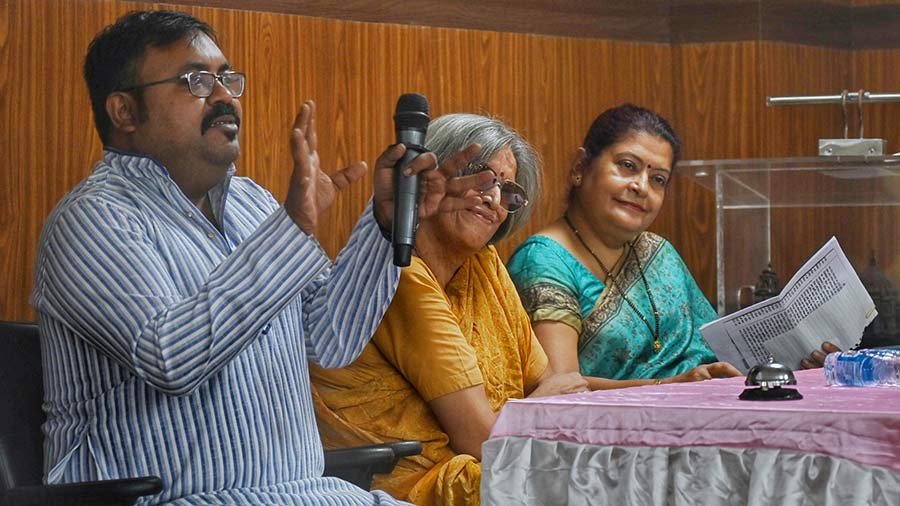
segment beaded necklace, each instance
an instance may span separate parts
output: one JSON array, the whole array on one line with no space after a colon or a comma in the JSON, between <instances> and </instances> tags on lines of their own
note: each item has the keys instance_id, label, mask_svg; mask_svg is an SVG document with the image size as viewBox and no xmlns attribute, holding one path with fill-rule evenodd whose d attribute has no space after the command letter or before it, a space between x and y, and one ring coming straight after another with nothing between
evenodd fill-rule
<instances>
[{"instance_id":1,"label":"beaded necklace","mask_svg":"<svg viewBox=\"0 0 900 506\"><path fill-rule=\"evenodd\" d=\"M654 353L658 353L661 349L661 345L659 329L660 323L660 315L648 283L645 276L639 256L635 255L635 257L640 275L645 287L647 295L651 304L653 314L654 324L652 327L648 319L628 297L625 292L618 284L615 278L593 250L587 244L566 213L564 219L566 223L580 243L595 260L605 275L610 284L618 291L627 304L631 307L644 323L653 336L653 349ZM634 251L634 245L632 242L630 250Z\"/></svg>"}]
</instances>

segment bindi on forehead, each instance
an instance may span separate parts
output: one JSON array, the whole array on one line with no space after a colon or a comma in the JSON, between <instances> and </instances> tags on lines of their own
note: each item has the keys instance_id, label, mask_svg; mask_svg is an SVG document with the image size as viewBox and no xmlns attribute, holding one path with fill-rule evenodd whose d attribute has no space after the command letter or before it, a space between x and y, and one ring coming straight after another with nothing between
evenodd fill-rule
<instances>
[{"instance_id":1,"label":"bindi on forehead","mask_svg":"<svg viewBox=\"0 0 900 506\"><path fill-rule=\"evenodd\" d=\"M512 151L509 147L507 147L497 152L489 161L489 164L493 167L498 176L503 179L513 179L514 175L517 170L517 161Z\"/></svg>"}]
</instances>

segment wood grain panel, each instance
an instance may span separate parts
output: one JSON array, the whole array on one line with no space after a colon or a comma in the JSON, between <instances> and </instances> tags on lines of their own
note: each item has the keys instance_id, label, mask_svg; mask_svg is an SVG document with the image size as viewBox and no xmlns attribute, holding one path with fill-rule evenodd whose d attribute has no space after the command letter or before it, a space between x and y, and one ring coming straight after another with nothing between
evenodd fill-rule
<instances>
[{"instance_id":1,"label":"wood grain panel","mask_svg":"<svg viewBox=\"0 0 900 506\"><path fill-rule=\"evenodd\" d=\"M873 92L882 93L900 93L900 68L897 64L900 59L900 49L886 49L882 50L862 50L853 52L853 76L850 89L854 90L863 89ZM864 127L865 137L883 138L887 141L887 153L893 153L900 152L900 103L881 103L864 105Z\"/></svg>"},{"instance_id":2,"label":"wood grain panel","mask_svg":"<svg viewBox=\"0 0 900 506\"><path fill-rule=\"evenodd\" d=\"M884 241L888 237L893 237L900 219L900 207L835 207L831 208L776 209L772 213L771 240L773 266L785 282L831 235L836 236L851 262L860 271L866 266L871 249L884 267L894 268L895 241ZM894 70L870 68L861 71L851 63L859 57L852 52L803 46L763 43L761 49L763 61L764 87L766 95L806 95L831 94L844 88L855 89L856 75L864 75L867 82L885 83L891 79L878 79ZM798 156L816 156L818 138L843 137L843 118L840 106L818 105L806 106L774 107L766 109L762 122L766 134L762 148L763 155L769 157ZM888 117L885 107L866 106L870 133L883 129L875 126ZM857 110L852 106L848 110L850 137L857 136ZM828 189L823 186L812 190L824 192ZM893 133L897 130L888 128L882 131Z\"/></svg>"},{"instance_id":3,"label":"wood grain panel","mask_svg":"<svg viewBox=\"0 0 900 506\"><path fill-rule=\"evenodd\" d=\"M430 98L433 115L461 111L495 114L519 130L540 149L545 163L547 196L528 229L501 246L504 257L523 238L558 215L570 157L594 116L604 108L629 100L668 113L672 112L671 47L663 44L642 44L518 34L352 22L269 13L187 6L188 11L208 21L220 34L220 45L234 66L249 74L247 93L242 99L245 114L239 173L255 179L283 199L291 166L287 131L304 98L317 99L321 154L327 169L362 159L371 165L382 149L393 141L392 113L398 96L405 91L421 92ZM0 181L4 207L0 223L0 264L7 294L0 302L0 318L33 319L27 302L36 247L43 220L63 194L89 173L102 148L93 129L88 97L80 74L84 52L93 34L123 13L149 4L113 1L11 0L0 4L0 117L6 127L0 139L0 152L4 165ZM347 238L372 189L370 178L343 194L325 218L319 240L332 256Z\"/></svg>"},{"instance_id":4,"label":"wood grain panel","mask_svg":"<svg viewBox=\"0 0 900 506\"><path fill-rule=\"evenodd\" d=\"M830 132L838 111L766 110L763 99L766 93L831 92L852 68L851 85L884 92L899 90L895 51L863 51L855 55L797 45L754 42L676 45L585 39L312 18L280 13L191 6L183 8L210 22L220 33L220 44L235 66L249 74L239 172L265 185L279 200L284 196L291 164L287 138L293 116L305 98L317 99L322 160L328 170L360 159L372 164L378 153L393 140L391 116L398 95L414 90L430 97L433 115L459 111L487 113L501 117L533 142L545 161L545 193L528 228L499 246L504 258L520 240L560 215L571 156L591 121L603 109L627 101L653 108L671 119L685 142L685 158L704 159L809 154L806 147L824 132ZM0 318L27 319L34 317L27 303L35 250L43 220L62 195L88 174L102 147L94 131L80 69L84 50L95 32L131 9L172 5L100 0L0 0L0 119L5 127L0 138L0 193L0 269L6 294L0 301ZM652 228L670 239L680 251L706 294L712 299L715 291L714 205L711 193L682 178L671 187L664 210ZM371 190L371 180L365 180L344 194L325 218L319 239L332 256L347 237ZM867 108L867 132L881 132L900 151L894 104ZM795 233L786 224L780 234L818 245L820 236ZM880 224L891 220L880 216L861 216ZM782 272L794 261L786 258Z\"/></svg>"},{"instance_id":5,"label":"wood grain panel","mask_svg":"<svg viewBox=\"0 0 900 506\"><path fill-rule=\"evenodd\" d=\"M639 0L633 1L605 0L586 2L578 0L483 0L475 4L466 0L421 0L414 3L385 0L348 0L340 2L321 0L173 0L168 4L268 12L368 22L418 25L643 42L680 43L767 40L810 45L850 48L852 42L872 48L897 47L896 22L899 13L896 1L878 1L853 3L849 0Z\"/></svg>"},{"instance_id":6,"label":"wood grain panel","mask_svg":"<svg viewBox=\"0 0 900 506\"><path fill-rule=\"evenodd\" d=\"M853 264L860 270L864 268L872 250L884 268L897 270L892 255L897 254L893 241L885 241L884 237L893 237L894 229L900 220L900 207L834 207L830 208L787 208L773 209L771 217L771 262L784 283L802 263L832 235L836 236ZM760 47L760 85L764 96L830 94L845 88L855 89L851 84L858 75L871 79L876 73L852 64L856 57L852 51L777 43L761 42ZM818 105L762 108L760 113L761 141L758 157L772 158L816 155L818 138L842 137L843 121L840 106ZM855 108L850 107L849 114L851 137L856 134ZM813 191L824 192L828 189L824 183ZM880 118L875 114L870 120L877 123ZM790 191L789 187L774 191Z\"/></svg>"},{"instance_id":7,"label":"wood grain panel","mask_svg":"<svg viewBox=\"0 0 900 506\"><path fill-rule=\"evenodd\" d=\"M3 37L0 46L0 113L4 133L0 138L0 158L4 167L0 174L0 191L3 195L0 222L0 270L4 286L4 295L0 302L0 315L4 318L29 318L32 313L26 304L31 286L35 249L42 224L54 203L84 175L99 152L99 141L93 131L89 105L80 76L79 68L83 55L71 50L76 47L85 48L95 25L99 28L102 19L111 17L112 5L103 3L10 2L2 2L0 14ZM73 26L85 26L87 31L73 30ZM69 24L72 18L86 23Z\"/></svg>"},{"instance_id":8,"label":"wood grain panel","mask_svg":"<svg viewBox=\"0 0 900 506\"><path fill-rule=\"evenodd\" d=\"M760 33L760 0L672 0L670 10L672 43L705 43L756 40Z\"/></svg>"},{"instance_id":9,"label":"wood grain panel","mask_svg":"<svg viewBox=\"0 0 900 506\"><path fill-rule=\"evenodd\" d=\"M761 138L757 123L760 100L758 81L759 77L758 42L740 42L712 44L688 44L676 46L673 51L675 62L674 84L676 100L676 120L686 141L684 159L708 159L754 157Z\"/></svg>"},{"instance_id":10,"label":"wood grain panel","mask_svg":"<svg viewBox=\"0 0 900 506\"><path fill-rule=\"evenodd\" d=\"M896 48L900 47L900 32L898 28L900 24L900 4L883 4L879 5L860 6L853 9L853 31L852 36L854 49L877 49Z\"/></svg>"},{"instance_id":11,"label":"wood grain panel","mask_svg":"<svg viewBox=\"0 0 900 506\"><path fill-rule=\"evenodd\" d=\"M687 44L674 47L674 70L675 124L685 144L684 159L710 159L756 157L761 135L759 128L759 75L758 44L754 42L708 44ZM714 194L685 178L679 178L673 186L662 213L653 228L669 239L680 253L703 291L711 301L715 301L716 285L716 249L715 226L716 222Z\"/></svg>"},{"instance_id":12,"label":"wood grain panel","mask_svg":"<svg viewBox=\"0 0 900 506\"><path fill-rule=\"evenodd\" d=\"M836 3L806 0L760 0L761 11L760 40L777 41L798 44L834 47L846 49L851 48L852 36L853 10L852 6Z\"/></svg>"},{"instance_id":13,"label":"wood grain panel","mask_svg":"<svg viewBox=\"0 0 900 506\"><path fill-rule=\"evenodd\" d=\"M271 12L346 20L522 33L653 42L670 42L668 11L669 0L634 0L627 2L616 0L596 0L589 2L580 0L482 0L476 3L466 0L420 0L413 2L390 0L346 0L338 2L329 0L192 0L175 0L169 4Z\"/></svg>"},{"instance_id":14,"label":"wood grain panel","mask_svg":"<svg viewBox=\"0 0 900 506\"><path fill-rule=\"evenodd\" d=\"M676 50L682 62L676 65L684 71L680 77L676 76L676 95L685 108L696 107L693 111L678 112L679 123L692 122L687 131L689 156L693 158L767 158L816 155L818 138L840 136L842 131L840 108L817 106L768 108L764 104L765 96L831 93L845 87L850 80L851 51L781 43L761 42L742 47L744 57L732 55L721 59L729 63L716 62L716 51L735 50L724 45L682 46ZM712 192L690 186L676 190L677 199L692 206L689 213L673 213L679 220L670 236L685 258L705 293L711 298L715 292L715 261L713 256L715 235L715 210ZM786 277L797 268L791 255L798 255L804 259L824 242L805 225L810 213L793 214L788 210L772 212L772 260L775 270ZM731 248L728 261L750 264L766 264L750 246L725 245ZM843 215L850 221L869 218L860 214L861 208L843 209ZM704 88L704 71L716 76L712 92ZM834 228L837 223L823 210L820 226ZM701 107L708 103L712 112L708 113Z\"/></svg>"},{"instance_id":15,"label":"wood grain panel","mask_svg":"<svg viewBox=\"0 0 900 506\"><path fill-rule=\"evenodd\" d=\"M862 273L869 261L870 255L874 253L878 265L896 286L900 286L900 255L895 238L900 236L900 211L895 207L834 207L825 208L780 209L772 212L773 237L773 262L783 283L820 247L832 236L836 237L849 260L858 273ZM775 243L779 237L783 242Z\"/></svg>"},{"instance_id":16,"label":"wood grain panel","mask_svg":"<svg viewBox=\"0 0 900 506\"><path fill-rule=\"evenodd\" d=\"M765 107L765 96L815 95L840 93L850 83L851 65L851 52L846 50L767 42L760 43L761 95L754 105L760 112L762 138L756 157L770 157L816 156L818 152L818 138L838 138L843 136L843 122L840 106L818 105L771 107Z\"/></svg>"},{"instance_id":17,"label":"wood grain panel","mask_svg":"<svg viewBox=\"0 0 900 506\"><path fill-rule=\"evenodd\" d=\"M838 216L823 215L828 222L841 224L837 229L838 238L858 272L868 264L870 252L874 251L878 264L896 286L900 288L900 249L896 246L900 223L900 207L886 208L857 209L852 213L844 213ZM875 92L900 93L900 69L895 63L900 60L900 49L856 50L852 55L852 81L849 89L864 89ZM900 103L865 104L864 111L864 127L865 137L885 138L887 153L900 152ZM900 196L900 188L895 186L890 189ZM888 180L884 184L893 184Z\"/></svg>"},{"instance_id":18,"label":"wood grain panel","mask_svg":"<svg viewBox=\"0 0 900 506\"><path fill-rule=\"evenodd\" d=\"M855 6L860 6L883 5L900 5L900 1L896 0L852 0L852 4Z\"/></svg>"}]
</instances>

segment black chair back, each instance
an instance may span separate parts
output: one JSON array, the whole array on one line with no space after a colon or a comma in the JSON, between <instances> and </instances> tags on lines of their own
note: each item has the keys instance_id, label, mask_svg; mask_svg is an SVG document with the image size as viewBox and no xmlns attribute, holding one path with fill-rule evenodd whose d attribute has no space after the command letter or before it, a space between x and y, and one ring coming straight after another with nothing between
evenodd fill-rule
<instances>
[{"instance_id":1,"label":"black chair back","mask_svg":"<svg viewBox=\"0 0 900 506\"><path fill-rule=\"evenodd\" d=\"M43 390L40 343L37 325L33 323L0 322L0 492L17 487L41 484L42 477L42 437L41 426L45 418L42 408Z\"/></svg>"},{"instance_id":2,"label":"black chair back","mask_svg":"<svg viewBox=\"0 0 900 506\"><path fill-rule=\"evenodd\" d=\"M0 321L0 409L0 506L131 506L142 496L157 494L162 490L162 481L154 476L48 485L43 485L43 436L41 427L45 419L43 408L43 382L40 338L37 325L33 323L9 322Z\"/></svg>"},{"instance_id":3,"label":"black chair back","mask_svg":"<svg viewBox=\"0 0 900 506\"><path fill-rule=\"evenodd\" d=\"M34 323L0 321L0 506L33 506L64 505L95 506L132 505L139 497L159 493L163 487L160 479L154 476L58 485L42 485L43 439L41 427L45 419L43 408L43 386L41 352L38 328ZM326 452L326 474L345 478L365 488L369 487L373 473L389 473L400 458L421 453L421 446L419 442L406 441Z\"/></svg>"}]
</instances>

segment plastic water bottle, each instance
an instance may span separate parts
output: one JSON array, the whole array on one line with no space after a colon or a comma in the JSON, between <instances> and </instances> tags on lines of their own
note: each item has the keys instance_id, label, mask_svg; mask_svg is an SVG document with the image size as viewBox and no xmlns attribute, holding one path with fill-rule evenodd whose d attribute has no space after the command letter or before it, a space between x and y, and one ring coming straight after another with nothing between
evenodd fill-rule
<instances>
[{"instance_id":1,"label":"plastic water bottle","mask_svg":"<svg viewBox=\"0 0 900 506\"><path fill-rule=\"evenodd\" d=\"M826 383L830 385L855 386L891 386L900 387L900 348L875 348L831 353L826 356L824 368Z\"/></svg>"}]
</instances>

